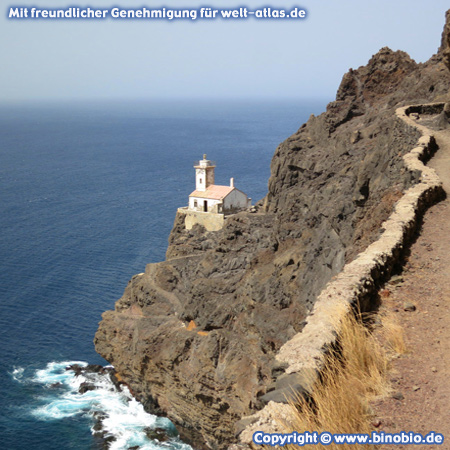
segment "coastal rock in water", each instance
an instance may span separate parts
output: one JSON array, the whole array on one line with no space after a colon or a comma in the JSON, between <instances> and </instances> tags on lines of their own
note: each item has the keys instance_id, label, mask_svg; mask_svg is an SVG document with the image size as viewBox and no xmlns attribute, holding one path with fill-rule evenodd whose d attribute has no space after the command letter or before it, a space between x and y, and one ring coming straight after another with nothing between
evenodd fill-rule
<instances>
[{"instance_id":1,"label":"coastal rock in water","mask_svg":"<svg viewBox=\"0 0 450 450\"><path fill-rule=\"evenodd\" d=\"M379 236L380 227L405 189L415 183L417 176L406 171L401 157L416 143L419 134L394 116L395 109L400 105L449 100L449 74L446 67L449 30L447 25L441 50L426 63L418 65L404 52L382 48L365 66L344 75L335 100L322 115L310 119L276 149L272 162L267 195L253 212L244 211L228 217L222 230L208 233L200 224L186 231L181 214L176 214L165 261L148 265L144 274L133 276L113 311L105 312L95 338L96 351L114 365L120 377L149 411L168 416L179 428L181 436L199 448L225 449L235 438L235 422L262 407L269 397L286 388L283 380L295 387L299 382L285 376L274 356L283 344L301 330L318 294L329 280Z\"/></svg>"},{"instance_id":2,"label":"coastal rock in water","mask_svg":"<svg viewBox=\"0 0 450 450\"><path fill-rule=\"evenodd\" d=\"M85 392L91 391L97 389L97 387L92 383L87 382L83 382L80 386L78 390L79 393L82 394L87 393Z\"/></svg>"}]
</instances>

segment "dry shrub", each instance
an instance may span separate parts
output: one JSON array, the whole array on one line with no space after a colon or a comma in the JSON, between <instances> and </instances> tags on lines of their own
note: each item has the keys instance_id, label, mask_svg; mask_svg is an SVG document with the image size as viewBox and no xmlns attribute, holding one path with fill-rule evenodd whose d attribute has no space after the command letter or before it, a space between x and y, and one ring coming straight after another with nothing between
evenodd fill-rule
<instances>
[{"instance_id":1,"label":"dry shrub","mask_svg":"<svg viewBox=\"0 0 450 450\"><path fill-rule=\"evenodd\" d=\"M360 317L350 314L340 322L337 328L340 330L337 349L330 351L320 379L315 385L311 399L299 398L291 405L293 409L293 418L286 432L295 431L299 432L310 431L338 433L370 433L373 429L370 424L370 412L369 401L377 396L384 395L388 393L387 370L387 359L383 349L364 324ZM320 445L306 445L302 448L337 450L356 450L374 448L368 445L353 445L333 444L324 446ZM288 449L297 450L299 446L287 445Z\"/></svg>"}]
</instances>

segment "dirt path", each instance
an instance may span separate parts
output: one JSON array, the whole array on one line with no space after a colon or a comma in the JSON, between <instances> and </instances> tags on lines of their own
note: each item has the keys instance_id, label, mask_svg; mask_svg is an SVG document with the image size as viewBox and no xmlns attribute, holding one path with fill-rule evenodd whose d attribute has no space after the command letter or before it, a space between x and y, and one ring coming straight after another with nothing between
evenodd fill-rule
<instances>
[{"instance_id":1,"label":"dirt path","mask_svg":"<svg viewBox=\"0 0 450 450\"><path fill-rule=\"evenodd\" d=\"M384 305L398 320L405 330L408 349L408 353L394 361L391 376L394 396L374 404L374 410L381 422L379 429L388 432L413 431L425 434L431 431L442 433L445 438L444 445L384 445L382 450L405 449L450 449L450 132L433 132L439 145L439 150L428 165L435 169L443 182L448 198L433 207L426 213L420 235L411 248L411 253L401 276L385 285L390 294L384 301ZM416 311L405 311L405 302L410 302L416 307Z\"/></svg>"}]
</instances>

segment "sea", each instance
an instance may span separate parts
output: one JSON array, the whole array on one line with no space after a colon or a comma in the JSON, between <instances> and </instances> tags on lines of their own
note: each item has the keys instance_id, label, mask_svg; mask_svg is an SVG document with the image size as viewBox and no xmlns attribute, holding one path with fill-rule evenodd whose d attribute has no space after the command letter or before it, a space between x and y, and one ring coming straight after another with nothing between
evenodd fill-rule
<instances>
[{"instance_id":1,"label":"sea","mask_svg":"<svg viewBox=\"0 0 450 450\"><path fill-rule=\"evenodd\" d=\"M96 375L91 380L98 388L80 395L78 388L87 378L66 368L71 365L109 364L95 353L93 339L103 311L113 309L131 276L145 270L146 264L163 260L177 207L187 205L189 193L194 189L194 161L206 156L216 162L216 184L228 184L230 177L234 177L236 186L256 202L266 194L272 156L278 144L297 130L311 113L318 114L325 110L326 100L309 100L121 101L0 104L0 449L11 450L103 449L106 445L94 432L95 416L101 414L111 450L135 448L157 450L190 450L190 446L179 439L173 426L167 419L148 414L126 389L118 392L106 375ZM164 442L154 438L148 430L165 428L171 439Z\"/></svg>"}]
</instances>

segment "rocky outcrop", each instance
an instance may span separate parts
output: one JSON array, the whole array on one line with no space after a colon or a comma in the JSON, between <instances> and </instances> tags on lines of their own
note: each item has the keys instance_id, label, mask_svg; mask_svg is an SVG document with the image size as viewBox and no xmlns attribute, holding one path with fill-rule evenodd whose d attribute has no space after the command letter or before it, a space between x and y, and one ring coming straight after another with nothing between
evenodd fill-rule
<instances>
[{"instance_id":1,"label":"rocky outcrop","mask_svg":"<svg viewBox=\"0 0 450 450\"><path fill-rule=\"evenodd\" d=\"M448 69L450 70L450 9L446 14L446 22L442 35L440 51L442 53L444 62Z\"/></svg>"},{"instance_id":2,"label":"rocky outcrop","mask_svg":"<svg viewBox=\"0 0 450 450\"><path fill-rule=\"evenodd\" d=\"M420 132L421 136L415 146L403 158L409 171L420 174L420 181L409 188L397 203L393 212L387 221L382 224L382 235L354 260L345 266L342 272L335 277L318 296L312 314L308 317L306 327L292 339L282 346L275 358L286 367L285 375L277 380L274 391L270 392L269 403L265 408L252 416L241 419L237 425L242 443L251 444L254 431L262 430L272 433L284 431L280 428L280 417L289 417L290 406L285 405L296 393L305 391L310 394L325 364L327 350L336 346L340 323L347 314L352 314L355 308L368 311L375 299L380 283L389 276L401 260L402 254L414 236L424 211L437 200L445 196L440 179L434 170L424 165L438 148L431 130L409 118L413 111L419 111L425 115L427 109L433 113L442 111L444 103L427 105L399 108L396 112L397 117ZM434 123L439 116L434 114Z\"/></svg>"},{"instance_id":3,"label":"rocky outcrop","mask_svg":"<svg viewBox=\"0 0 450 450\"><path fill-rule=\"evenodd\" d=\"M381 227L404 192L419 180L421 172L408 170L403 159L420 135L419 131L395 116L397 106L446 99L450 84L443 48L425 64L417 64L405 53L385 48L371 58L368 65L348 72L343 79L336 98L322 115L312 118L277 148L272 163L267 196L258 204L256 213L242 212L228 217L222 230L208 233L200 225L186 231L181 216L177 215L169 240L166 261L148 265L144 273L133 277L114 310L104 313L95 341L97 351L114 366L121 377L148 409L168 416L179 428L182 435L198 447L223 448L235 439L235 422L265 407L272 393L286 384L286 363L275 357L282 347L301 332L319 294L330 279L381 235Z\"/></svg>"}]
</instances>

